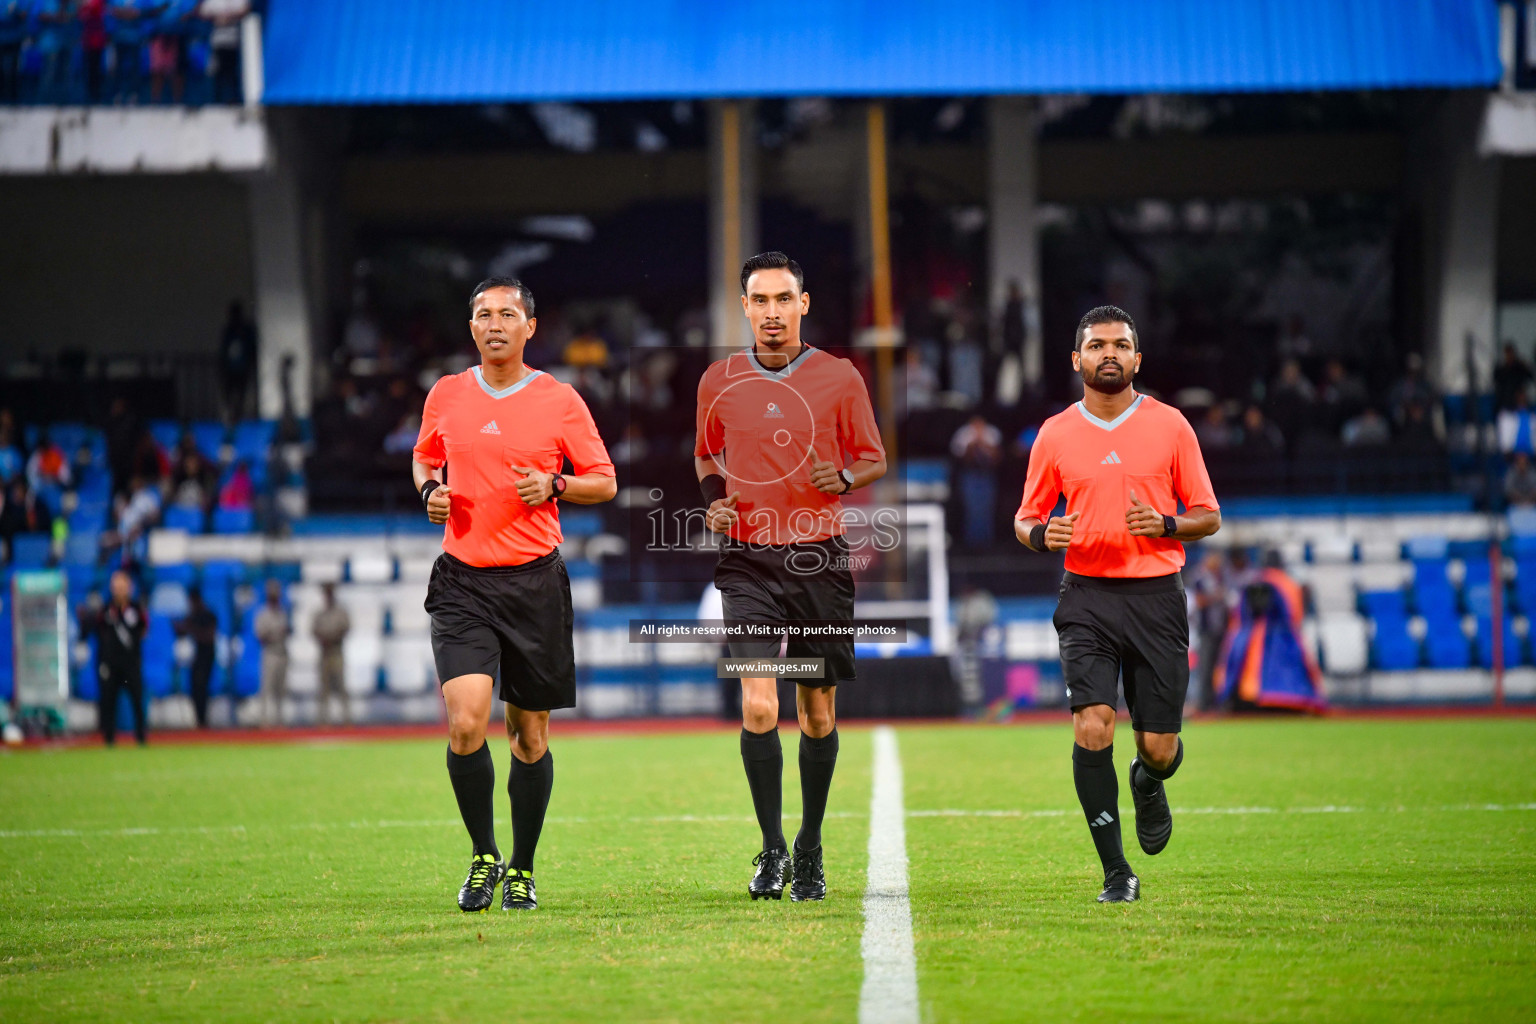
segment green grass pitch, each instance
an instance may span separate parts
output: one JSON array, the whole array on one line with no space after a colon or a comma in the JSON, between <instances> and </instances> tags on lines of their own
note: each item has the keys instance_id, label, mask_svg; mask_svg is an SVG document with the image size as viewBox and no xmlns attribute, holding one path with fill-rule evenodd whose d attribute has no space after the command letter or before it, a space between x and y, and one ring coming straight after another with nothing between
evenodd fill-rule
<instances>
[{"instance_id":1,"label":"green grass pitch","mask_svg":"<svg viewBox=\"0 0 1536 1024\"><path fill-rule=\"evenodd\" d=\"M824 837L831 895L823 904L751 903L744 893L757 838L733 732L563 738L555 725L556 789L536 868L542 908L533 914L460 915L453 903L469 859L437 740L27 751L0 755L0 1021L226 1020L853 1021L858 1012L871 753L869 730L847 724ZM1176 811L1173 843L1155 859L1140 854L1128 819L1124 834L1145 898L1134 906L1098 906L1098 867L1072 789L1066 725L899 727L920 1007L924 1021L1536 1020L1536 720L1271 720L1196 722L1186 730L1187 763L1169 788ZM787 830L799 816L794 731L785 732ZM505 742L498 742L498 839L509 849ZM1116 744L1123 811L1131 813L1123 776L1131 748L1128 728Z\"/></svg>"}]
</instances>

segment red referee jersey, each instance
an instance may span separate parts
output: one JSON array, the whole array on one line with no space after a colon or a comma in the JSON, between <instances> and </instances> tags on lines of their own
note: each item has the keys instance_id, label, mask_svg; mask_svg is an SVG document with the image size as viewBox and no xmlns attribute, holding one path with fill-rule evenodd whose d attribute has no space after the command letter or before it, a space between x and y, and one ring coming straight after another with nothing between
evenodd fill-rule
<instances>
[{"instance_id":1,"label":"red referee jersey","mask_svg":"<svg viewBox=\"0 0 1536 1024\"><path fill-rule=\"evenodd\" d=\"M520 466L556 474L568 457L576 475L592 472L613 477L615 471L589 411L575 389L536 369L508 388L493 390L484 382L480 367L439 379L426 397L414 459L432 466L448 465L447 484L452 488L449 520L445 525L444 550L472 566L518 565L546 554L562 540L556 499L529 507L517 493L516 484L526 476L513 468Z\"/></svg>"},{"instance_id":2,"label":"red referee jersey","mask_svg":"<svg viewBox=\"0 0 1536 1024\"><path fill-rule=\"evenodd\" d=\"M844 533L841 497L819 491L811 481L812 453L841 469L857 459L876 461L885 455L867 390L858 370L847 360L803 344L802 350L788 365L775 371L764 366L750 348L713 363L699 382L695 455L716 457L726 476L727 494L739 490L738 521L729 535L749 543L781 545L819 541Z\"/></svg>"},{"instance_id":3,"label":"red referee jersey","mask_svg":"<svg viewBox=\"0 0 1536 1024\"><path fill-rule=\"evenodd\" d=\"M1179 411L1148 396L1138 395L1129 408L1109 423L1090 414L1081 401L1045 421L1030 452L1026 483L1016 519L1036 518L1047 522L1061 494L1066 496L1066 514L1081 512L1065 557L1065 569L1080 575L1123 578L1157 577L1178 571L1186 561L1182 543L1176 539L1132 536L1124 520L1132 495L1162 514L1176 514L1176 500L1188 506L1219 509L1193 428Z\"/></svg>"}]
</instances>

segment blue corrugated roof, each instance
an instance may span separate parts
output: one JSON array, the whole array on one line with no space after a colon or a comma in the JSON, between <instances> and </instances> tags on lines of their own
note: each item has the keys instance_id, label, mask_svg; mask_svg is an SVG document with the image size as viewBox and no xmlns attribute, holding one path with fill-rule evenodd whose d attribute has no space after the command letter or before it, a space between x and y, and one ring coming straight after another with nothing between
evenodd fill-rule
<instances>
[{"instance_id":1,"label":"blue corrugated roof","mask_svg":"<svg viewBox=\"0 0 1536 1024\"><path fill-rule=\"evenodd\" d=\"M275 104L314 104L695 98L731 96L1165 92L1488 86L1500 76L1495 0L1010 0L833 0L747 4L734 0L572 0L540 4L486 0L269 0L265 49L266 101Z\"/></svg>"}]
</instances>

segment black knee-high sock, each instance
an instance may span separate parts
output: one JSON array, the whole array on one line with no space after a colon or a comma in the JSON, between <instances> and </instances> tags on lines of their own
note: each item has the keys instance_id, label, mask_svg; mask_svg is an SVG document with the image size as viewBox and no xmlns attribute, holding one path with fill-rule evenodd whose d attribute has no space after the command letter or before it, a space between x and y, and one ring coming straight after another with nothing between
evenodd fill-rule
<instances>
[{"instance_id":1,"label":"black knee-high sock","mask_svg":"<svg viewBox=\"0 0 1536 1024\"><path fill-rule=\"evenodd\" d=\"M1157 784L1163 782L1172 777L1181 765L1184 755L1184 746L1180 737L1175 757L1168 768L1163 770L1155 769L1143 759L1138 759L1139 770L1134 783L1143 794L1155 791Z\"/></svg>"},{"instance_id":2,"label":"black knee-high sock","mask_svg":"<svg viewBox=\"0 0 1536 1024\"><path fill-rule=\"evenodd\" d=\"M488 744L483 743L477 751L466 755L458 755L449 746L447 754L447 767L464 824L473 842L475 855L487 853L500 856L494 838L494 765Z\"/></svg>"},{"instance_id":3,"label":"black knee-high sock","mask_svg":"<svg viewBox=\"0 0 1536 1024\"><path fill-rule=\"evenodd\" d=\"M797 847L805 851L813 850L821 845L821 829L839 748L838 734L835 727L826 737L816 738L801 734L798 754L803 808L802 825L795 841Z\"/></svg>"},{"instance_id":4,"label":"black knee-high sock","mask_svg":"<svg viewBox=\"0 0 1536 1024\"><path fill-rule=\"evenodd\" d=\"M513 756L507 787L512 809L513 838L513 850L509 865L511 869L532 872L535 852L542 829L553 785L553 762L551 753L547 748L544 755L532 764L525 763Z\"/></svg>"},{"instance_id":5,"label":"black knee-high sock","mask_svg":"<svg viewBox=\"0 0 1536 1024\"><path fill-rule=\"evenodd\" d=\"M763 733L753 733L744 727L741 733L740 748L755 811L762 835L763 849L784 849L786 845L782 830L782 790L783 756L778 730L775 726Z\"/></svg>"},{"instance_id":6,"label":"black knee-high sock","mask_svg":"<svg viewBox=\"0 0 1536 1024\"><path fill-rule=\"evenodd\" d=\"M1107 877L1117 872L1130 870L1123 851L1118 805L1118 782L1113 763L1113 745L1098 751L1092 751L1074 744L1073 753L1074 783L1096 848Z\"/></svg>"}]
</instances>

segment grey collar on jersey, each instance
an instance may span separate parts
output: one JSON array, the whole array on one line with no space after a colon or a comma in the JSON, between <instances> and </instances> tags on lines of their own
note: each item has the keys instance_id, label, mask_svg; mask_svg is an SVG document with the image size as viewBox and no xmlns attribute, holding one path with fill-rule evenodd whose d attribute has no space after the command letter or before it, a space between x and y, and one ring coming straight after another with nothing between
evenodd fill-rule
<instances>
[{"instance_id":1,"label":"grey collar on jersey","mask_svg":"<svg viewBox=\"0 0 1536 1024\"><path fill-rule=\"evenodd\" d=\"M481 365L474 365L472 369L473 374L480 387L491 397L499 399L510 396L525 387L537 377L543 374L543 370L532 370L527 376L503 389L497 390L492 388L484 379Z\"/></svg>"},{"instance_id":2,"label":"grey collar on jersey","mask_svg":"<svg viewBox=\"0 0 1536 1024\"><path fill-rule=\"evenodd\" d=\"M1088 422L1107 431L1113 430L1127 419L1141 404L1145 396L1138 394L1129 407L1111 421L1105 421L1090 413L1082 401L1075 403L1075 407Z\"/></svg>"},{"instance_id":3,"label":"grey collar on jersey","mask_svg":"<svg viewBox=\"0 0 1536 1024\"><path fill-rule=\"evenodd\" d=\"M749 361L759 374L771 380L782 380L791 374L814 349L802 341L801 349L791 361L783 367L775 369L766 366L758 359L754 346L749 346L744 350Z\"/></svg>"}]
</instances>

